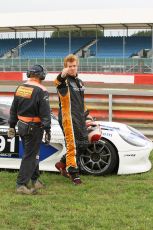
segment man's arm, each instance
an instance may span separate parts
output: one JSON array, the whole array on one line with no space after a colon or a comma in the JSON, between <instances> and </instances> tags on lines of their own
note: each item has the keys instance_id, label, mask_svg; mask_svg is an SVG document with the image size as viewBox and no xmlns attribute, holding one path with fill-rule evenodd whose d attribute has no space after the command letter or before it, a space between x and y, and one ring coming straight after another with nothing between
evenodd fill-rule
<instances>
[{"instance_id":1,"label":"man's arm","mask_svg":"<svg viewBox=\"0 0 153 230\"><path fill-rule=\"evenodd\" d=\"M68 68L64 68L62 71L57 77L54 82L55 86L56 84L57 89L61 96L65 96L67 94L68 90L67 84L66 81L68 74Z\"/></svg>"},{"instance_id":2,"label":"man's arm","mask_svg":"<svg viewBox=\"0 0 153 230\"><path fill-rule=\"evenodd\" d=\"M48 130L50 130L51 126L51 110L49 100L49 93L47 91L43 91L43 89L40 93L40 97L39 112L39 116L40 116L43 128L43 129Z\"/></svg>"}]
</instances>

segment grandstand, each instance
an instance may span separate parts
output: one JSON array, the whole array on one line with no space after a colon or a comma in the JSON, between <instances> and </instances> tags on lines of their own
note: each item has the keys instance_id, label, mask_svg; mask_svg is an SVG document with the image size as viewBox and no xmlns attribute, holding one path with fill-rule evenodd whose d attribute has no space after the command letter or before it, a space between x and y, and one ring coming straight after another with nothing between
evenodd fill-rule
<instances>
[{"instance_id":1,"label":"grandstand","mask_svg":"<svg viewBox=\"0 0 153 230\"><path fill-rule=\"evenodd\" d=\"M77 37L71 39L71 47L69 47L69 38L58 37L60 38L45 38L45 58L61 58L67 55L69 52L74 53L78 50L84 49L87 45L95 39L94 37ZM93 44L93 45L89 47L88 57L92 57L109 58L123 58L123 37L102 37L97 39L97 44ZM137 54L140 50L145 49L151 50L152 41L151 37L144 37L135 36L131 37L125 37L125 52L124 57L127 58L131 57L133 54ZM44 38L33 38L30 43L21 48L20 52L21 58L44 58ZM0 58L4 58L6 53L13 49L19 45L19 39L0 39ZM27 41L29 39L20 39L21 44Z\"/></svg>"},{"instance_id":2,"label":"grandstand","mask_svg":"<svg viewBox=\"0 0 153 230\"><path fill-rule=\"evenodd\" d=\"M141 55L143 50L148 50L150 52L152 44L152 38L147 36L141 37L135 36L129 37L129 36L124 38L125 43L123 48L123 37L101 37L97 39L93 37L76 37L71 38L71 47L69 44L69 38L64 37L50 38L45 38L19 39L0 39L0 70L10 71L15 70L23 70L28 68L28 65L32 65L33 63L38 62L48 67L50 71L59 71L62 66L62 59L69 53L76 53L80 58L80 71L109 72L144 72L148 73L151 72L152 61L151 57L147 59L141 59ZM137 59L134 60L130 57L137 55ZM52 66L51 70L50 68L51 64Z\"/></svg>"}]
</instances>

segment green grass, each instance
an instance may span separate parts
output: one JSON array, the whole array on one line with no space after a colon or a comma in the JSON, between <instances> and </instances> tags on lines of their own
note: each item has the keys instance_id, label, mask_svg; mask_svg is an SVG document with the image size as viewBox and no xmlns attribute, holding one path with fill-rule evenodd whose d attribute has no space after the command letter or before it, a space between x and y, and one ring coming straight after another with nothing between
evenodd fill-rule
<instances>
[{"instance_id":1,"label":"green grass","mask_svg":"<svg viewBox=\"0 0 153 230\"><path fill-rule=\"evenodd\" d=\"M66 178L54 173L42 173L41 178L47 185L46 189L41 190L38 195L31 196L21 195L17 195L15 192L15 184L17 172L0 171L0 230L72 230L70 229L79 230L144 230L153 230L153 170L149 171L150 172L134 175L118 176L114 175L102 177L86 176L82 176L83 184L79 186L75 186Z\"/></svg>"}]
</instances>

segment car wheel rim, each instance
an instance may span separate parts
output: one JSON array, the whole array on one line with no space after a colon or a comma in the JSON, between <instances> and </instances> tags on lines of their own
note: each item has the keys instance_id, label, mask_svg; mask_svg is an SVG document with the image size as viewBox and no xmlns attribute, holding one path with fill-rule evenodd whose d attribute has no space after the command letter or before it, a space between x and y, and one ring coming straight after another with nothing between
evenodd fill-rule
<instances>
[{"instance_id":1,"label":"car wheel rim","mask_svg":"<svg viewBox=\"0 0 153 230\"><path fill-rule=\"evenodd\" d=\"M94 143L88 146L88 147L85 153L80 156L80 161L81 165L85 171L86 171L93 174L99 174L105 171L109 168L111 161L111 152L107 145L102 141L97 142L99 143Z\"/></svg>"}]
</instances>

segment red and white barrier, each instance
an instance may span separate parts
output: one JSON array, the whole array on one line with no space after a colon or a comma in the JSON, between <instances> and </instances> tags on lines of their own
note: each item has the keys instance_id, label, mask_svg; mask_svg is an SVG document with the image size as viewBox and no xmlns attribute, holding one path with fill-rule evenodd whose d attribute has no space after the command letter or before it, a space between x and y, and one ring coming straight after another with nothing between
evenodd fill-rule
<instances>
[{"instance_id":1,"label":"red and white barrier","mask_svg":"<svg viewBox=\"0 0 153 230\"><path fill-rule=\"evenodd\" d=\"M104 83L118 83L137 84L153 84L153 74L132 74L108 73L79 73L79 77L85 82ZM23 81L27 80L26 73L20 72L0 72L0 81L4 80L7 81ZM45 81L54 81L58 73L48 73L46 77Z\"/></svg>"}]
</instances>

